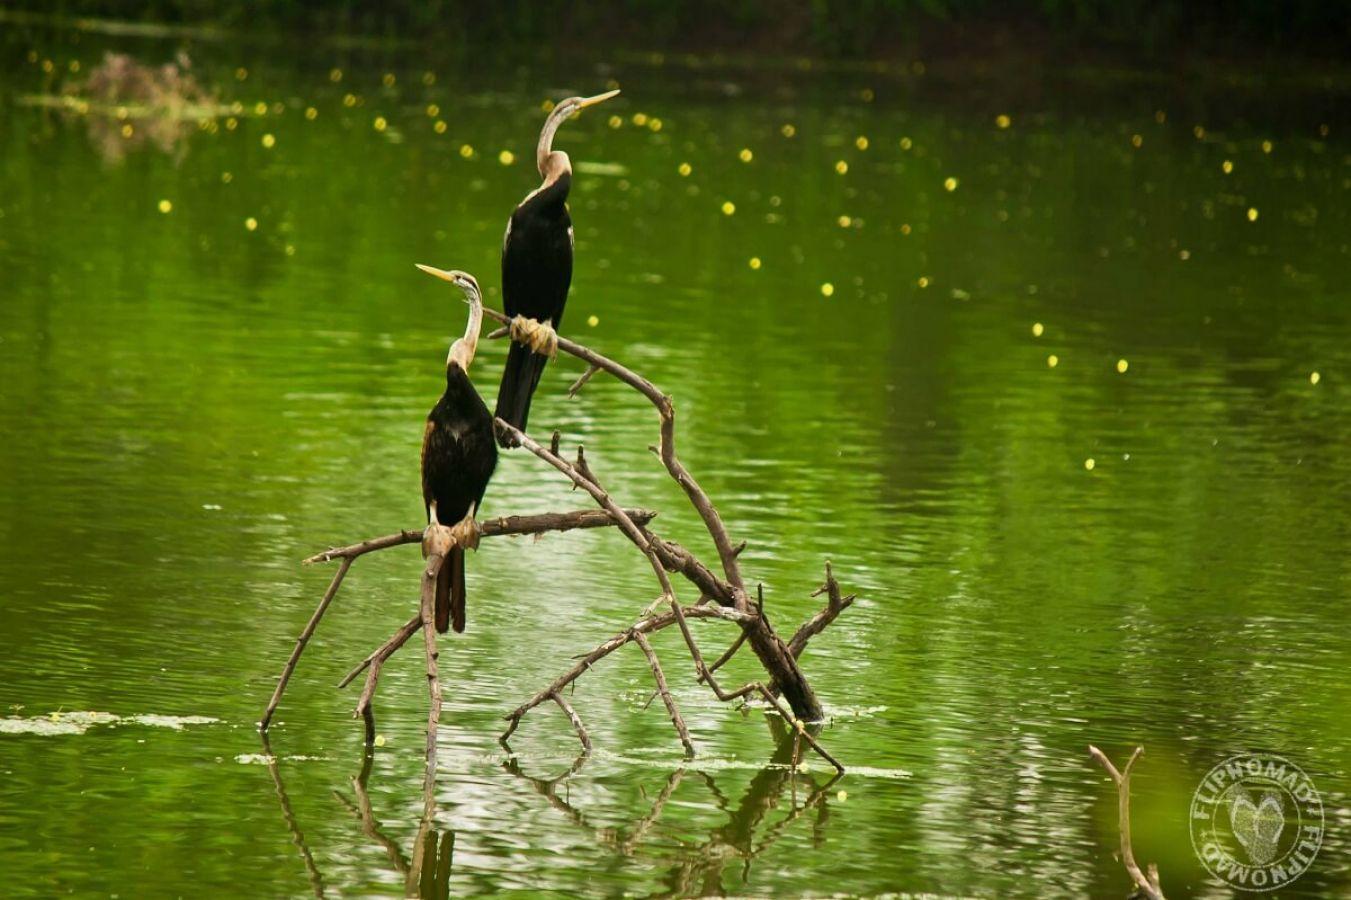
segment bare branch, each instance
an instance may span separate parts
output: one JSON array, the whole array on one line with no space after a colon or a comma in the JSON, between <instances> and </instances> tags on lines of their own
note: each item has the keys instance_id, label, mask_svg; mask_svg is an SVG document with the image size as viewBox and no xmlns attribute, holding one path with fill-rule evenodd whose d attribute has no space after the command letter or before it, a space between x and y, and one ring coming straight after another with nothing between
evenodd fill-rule
<instances>
[{"instance_id":1,"label":"bare branch","mask_svg":"<svg viewBox=\"0 0 1351 900\"><path fill-rule=\"evenodd\" d=\"M822 586L812 593L814 597L826 592L828 599L827 606L817 613L797 630L788 643L788 649L795 659L799 657L812 637L824 630L837 616L851 605L855 599L854 595L842 596L839 585L833 574L829 560L826 564L826 579Z\"/></svg>"},{"instance_id":2,"label":"bare branch","mask_svg":"<svg viewBox=\"0 0 1351 900\"><path fill-rule=\"evenodd\" d=\"M568 717L577 733L585 754L593 751L593 745L581 719L574 709L560 693L553 693L552 698Z\"/></svg>"},{"instance_id":3,"label":"bare branch","mask_svg":"<svg viewBox=\"0 0 1351 900\"><path fill-rule=\"evenodd\" d=\"M1134 857L1131 838L1130 817L1130 776L1132 768L1143 752L1143 746L1137 746L1123 770L1118 770L1108 757L1095 746L1089 745L1089 753L1108 773L1117 787L1121 857L1124 866L1141 893L1150 900L1164 900L1156 865L1150 864L1148 876L1141 870Z\"/></svg>"},{"instance_id":4,"label":"bare branch","mask_svg":"<svg viewBox=\"0 0 1351 900\"><path fill-rule=\"evenodd\" d=\"M562 513L507 516L479 522L480 537L537 534L554 531L618 526L618 521L604 511L588 509ZM305 564L329 562L335 559L353 559L366 553L406 544L419 543L423 538L424 530L406 530L393 534L367 540L343 547L332 548L303 560ZM632 521L645 525L658 515L655 511L640 509L623 510Z\"/></svg>"},{"instance_id":5,"label":"bare branch","mask_svg":"<svg viewBox=\"0 0 1351 900\"><path fill-rule=\"evenodd\" d=\"M646 397L657 409L661 416L661 439L660 455L663 463L672 477L682 488L701 517L717 549L727 580L739 590L744 590L736 553L723 521L706 493L678 459L675 448L674 406L669 398L647 379L618 363L566 338L558 336L557 348L586 362L591 366L608 372ZM514 319L485 306L484 313L502 323L510 324Z\"/></svg>"},{"instance_id":6,"label":"bare branch","mask_svg":"<svg viewBox=\"0 0 1351 900\"><path fill-rule=\"evenodd\" d=\"M352 563L352 557L344 558L315 611L300 634L289 658L285 666L259 725L261 732L266 732L284 693L286 687L307 644L337 593Z\"/></svg>"},{"instance_id":7,"label":"bare branch","mask_svg":"<svg viewBox=\"0 0 1351 900\"><path fill-rule=\"evenodd\" d=\"M634 638L648 660L659 693L663 700L673 724L688 755L693 756L695 752L690 735L673 696L671 694L659 661L649 642L642 632L636 632Z\"/></svg>"}]
</instances>

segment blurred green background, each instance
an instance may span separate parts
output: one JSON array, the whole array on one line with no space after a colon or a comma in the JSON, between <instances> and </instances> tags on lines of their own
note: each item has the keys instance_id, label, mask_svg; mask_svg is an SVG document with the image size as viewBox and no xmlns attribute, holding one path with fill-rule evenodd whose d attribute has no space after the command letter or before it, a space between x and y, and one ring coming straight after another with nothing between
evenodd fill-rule
<instances>
[{"instance_id":1,"label":"blurred green background","mask_svg":"<svg viewBox=\"0 0 1351 900\"><path fill-rule=\"evenodd\" d=\"M684 459L718 503L781 631L810 616L826 559L858 601L803 657L831 719L822 738L851 770L833 785L819 765L791 778L764 714L719 706L694 680L671 634L656 641L701 755L684 763L640 653L621 652L581 681L572 702L591 727L598 752L569 776L577 741L554 709L528 716L508 755L496 742L502 715L652 601L651 574L617 534L595 532L486 542L470 561L469 631L443 643L446 707L432 830L455 838L446 891L626 894L1125 896L1111 784L1086 756L1090 740L1122 761L1137 743L1148 749L1135 777L1136 855L1159 863L1169 897L1226 895L1189 846L1187 806L1203 773L1233 752L1267 749L1302 765L1324 795L1328 838L1312 869L1282 896L1345 896L1351 888L1349 557L1351 529L1349 82L1339 61L1194 61L1178 68L1112 57L973 56L926 45L872 57L682 52L619 41L541 50L535 41L449 42L374 32L275 31L184 5L137 23L9 16L0 31L0 835L6 895L401 896L424 821L421 756L426 685L417 651L390 661L376 705L382 741L364 781L355 698L332 684L412 612L419 555L410 547L361 560L299 668L266 754L252 726L330 573L297 562L323 546L419 525L418 444L464 304L413 262L472 270L497 306L500 237L511 208L539 182L531 157L546 101L621 86L622 97L565 125L556 144L574 159L577 262L567 332L638 368L676 397ZM601 377L570 402L563 393L582 368L563 358L546 371L531 426L578 444L622 502L660 508L659 530L708 553L696 520L645 448L656 438L651 408ZM504 455L484 515L584 507L584 499L527 456ZM475 364L474 381L491 398L506 348L493 341ZM718 626L700 626L710 653L730 639ZM151 71L159 88L117 93Z\"/></svg>"}]
</instances>

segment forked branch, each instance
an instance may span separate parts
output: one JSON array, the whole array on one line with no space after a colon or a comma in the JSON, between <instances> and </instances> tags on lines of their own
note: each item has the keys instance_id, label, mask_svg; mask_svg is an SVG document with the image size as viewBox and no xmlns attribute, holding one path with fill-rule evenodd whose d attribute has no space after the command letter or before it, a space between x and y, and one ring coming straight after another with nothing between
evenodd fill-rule
<instances>
[{"instance_id":1,"label":"forked branch","mask_svg":"<svg viewBox=\"0 0 1351 900\"><path fill-rule=\"evenodd\" d=\"M1137 747L1123 769L1119 770L1103 752L1090 744L1089 753L1109 774L1117 788L1122 863L1138 888L1140 893L1150 900L1164 900L1157 867L1151 863L1148 868L1148 873L1142 871L1134 857L1131 838L1130 803L1130 777L1132 768L1143 752L1143 746Z\"/></svg>"}]
</instances>

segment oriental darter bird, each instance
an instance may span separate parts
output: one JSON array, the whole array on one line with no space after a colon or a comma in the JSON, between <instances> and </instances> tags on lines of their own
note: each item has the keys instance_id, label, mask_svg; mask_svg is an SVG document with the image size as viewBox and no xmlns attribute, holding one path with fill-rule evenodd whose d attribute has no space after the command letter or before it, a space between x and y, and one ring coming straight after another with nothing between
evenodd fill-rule
<instances>
[{"instance_id":1,"label":"oriental darter bird","mask_svg":"<svg viewBox=\"0 0 1351 900\"><path fill-rule=\"evenodd\" d=\"M537 166L543 182L520 202L510 217L504 238L502 257L502 285L505 314L522 318L513 325L512 342L500 385L495 415L518 429L525 430L532 396L548 359L556 353L556 336L568 294L572 273L574 238L570 215L566 205L573 173L567 153L551 149L554 135L565 120L582 109L614 97L618 90L595 96L563 99L550 113L541 131L537 148ZM515 443L504 435L498 435L504 447Z\"/></svg>"},{"instance_id":2,"label":"oriental darter bird","mask_svg":"<svg viewBox=\"0 0 1351 900\"><path fill-rule=\"evenodd\" d=\"M451 344L446 362L446 388L426 420L421 457L422 488L429 524L450 527L454 542L438 575L435 596L435 626L443 634L449 625L457 632L464 632L466 620L465 548L477 548L478 530L475 517L497 462L492 416L467 375L475 353L482 320L482 302L480 289L472 275L459 271L446 271L421 265L417 267L462 289L470 308L465 334Z\"/></svg>"}]
</instances>

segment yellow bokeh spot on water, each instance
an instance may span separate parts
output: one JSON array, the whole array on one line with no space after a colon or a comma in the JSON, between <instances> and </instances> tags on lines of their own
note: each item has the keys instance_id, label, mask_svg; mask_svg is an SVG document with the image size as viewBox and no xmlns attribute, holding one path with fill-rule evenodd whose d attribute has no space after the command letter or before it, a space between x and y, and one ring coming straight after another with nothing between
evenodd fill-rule
<instances>
[{"instance_id":1,"label":"yellow bokeh spot on water","mask_svg":"<svg viewBox=\"0 0 1351 900\"><path fill-rule=\"evenodd\" d=\"M251 232L256 230L258 226L258 222L256 218L250 216L245 219L244 224L246 229Z\"/></svg>"},{"instance_id":2,"label":"yellow bokeh spot on water","mask_svg":"<svg viewBox=\"0 0 1351 900\"><path fill-rule=\"evenodd\" d=\"M1059 360L1058 355L1052 354L1047 357L1047 364L1049 368L1054 368L1059 364Z\"/></svg>"},{"instance_id":3,"label":"yellow bokeh spot on water","mask_svg":"<svg viewBox=\"0 0 1351 900\"><path fill-rule=\"evenodd\" d=\"M875 93L873 89L869 88L862 88L859 93L860 98L865 102L870 103L875 99Z\"/></svg>"},{"instance_id":4,"label":"yellow bokeh spot on water","mask_svg":"<svg viewBox=\"0 0 1351 900\"><path fill-rule=\"evenodd\" d=\"M318 109L310 105L305 111L305 119L312 121L316 119L318 114Z\"/></svg>"},{"instance_id":5,"label":"yellow bokeh spot on water","mask_svg":"<svg viewBox=\"0 0 1351 900\"><path fill-rule=\"evenodd\" d=\"M1095 470L1096 463L1095 459L1090 457L1084 461L1084 468L1089 471Z\"/></svg>"},{"instance_id":6,"label":"yellow bokeh spot on water","mask_svg":"<svg viewBox=\"0 0 1351 900\"><path fill-rule=\"evenodd\" d=\"M901 235L907 235L911 234L912 228L908 223L903 223L899 228Z\"/></svg>"},{"instance_id":7,"label":"yellow bokeh spot on water","mask_svg":"<svg viewBox=\"0 0 1351 900\"><path fill-rule=\"evenodd\" d=\"M840 160L835 163L834 169L838 174L843 175L847 173L849 168L848 164L845 160Z\"/></svg>"},{"instance_id":8,"label":"yellow bokeh spot on water","mask_svg":"<svg viewBox=\"0 0 1351 900\"><path fill-rule=\"evenodd\" d=\"M1309 380L1311 385L1317 385L1321 379L1321 374L1317 371L1312 371L1309 376Z\"/></svg>"},{"instance_id":9,"label":"yellow bokeh spot on water","mask_svg":"<svg viewBox=\"0 0 1351 900\"><path fill-rule=\"evenodd\" d=\"M760 257L750 257L748 264L752 270L760 270L762 263Z\"/></svg>"},{"instance_id":10,"label":"yellow bokeh spot on water","mask_svg":"<svg viewBox=\"0 0 1351 900\"><path fill-rule=\"evenodd\" d=\"M794 125L790 123L785 123L780 130L781 134L786 138L790 138L794 137L796 133L796 129Z\"/></svg>"},{"instance_id":11,"label":"yellow bokeh spot on water","mask_svg":"<svg viewBox=\"0 0 1351 900\"><path fill-rule=\"evenodd\" d=\"M1131 143L1133 147L1138 148L1142 147L1143 141L1142 135L1138 134L1133 134L1131 138Z\"/></svg>"},{"instance_id":12,"label":"yellow bokeh spot on water","mask_svg":"<svg viewBox=\"0 0 1351 900\"><path fill-rule=\"evenodd\" d=\"M1167 118L1165 110L1156 110L1154 117L1155 122L1159 124L1164 124Z\"/></svg>"},{"instance_id":13,"label":"yellow bokeh spot on water","mask_svg":"<svg viewBox=\"0 0 1351 900\"><path fill-rule=\"evenodd\" d=\"M920 276L917 280L917 284L919 288L923 289L928 287L930 283L930 279L926 276Z\"/></svg>"},{"instance_id":14,"label":"yellow bokeh spot on water","mask_svg":"<svg viewBox=\"0 0 1351 900\"><path fill-rule=\"evenodd\" d=\"M54 70L54 62L50 59L44 59L42 63L42 68L45 73L52 73Z\"/></svg>"},{"instance_id":15,"label":"yellow bokeh spot on water","mask_svg":"<svg viewBox=\"0 0 1351 900\"><path fill-rule=\"evenodd\" d=\"M834 287L832 283L826 282L821 285L820 290L821 294L825 297L831 297L834 292Z\"/></svg>"},{"instance_id":16,"label":"yellow bokeh spot on water","mask_svg":"<svg viewBox=\"0 0 1351 900\"><path fill-rule=\"evenodd\" d=\"M161 199L158 204L158 208L161 213L166 214L170 213L172 211L173 205L171 201L167 199Z\"/></svg>"},{"instance_id":17,"label":"yellow bokeh spot on water","mask_svg":"<svg viewBox=\"0 0 1351 900\"><path fill-rule=\"evenodd\" d=\"M683 177L688 177L692 172L692 166L687 162L682 162L678 168L678 173Z\"/></svg>"},{"instance_id":18,"label":"yellow bokeh spot on water","mask_svg":"<svg viewBox=\"0 0 1351 900\"><path fill-rule=\"evenodd\" d=\"M393 87L396 82L396 76L392 73L385 73L382 78L382 82L385 87Z\"/></svg>"},{"instance_id":19,"label":"yellow bokeh spot on water","mask_svg":"<svg viewBox=\"0 0 1351 900\"><path fill-rule=\"evenodd\" d=\"M663 123L661 119L653 116L648 123L648 127L650 131L655 132L661 131L663 127Z\"/></svg>"},{"instance_id":20,"label":"yellow bokeh spot on water","mask_svg":"<svg viewBox=\"0 0 1351 900\"><path fill-rule=\"evenodd\" d=\"M439 117L440 109L438 104L432 103L427 106L425 111L427 116L434 119Z\"/></svg>"},{"instance_id":21,"label":"yellow bokeh spot on water","mask_svg":"<svg viewBox=\"0 0 1351 900\"><path fill-rule=\"evenodd\" d=\"M1196 139L1200 140L1205 138L1206 133L1206 129L1199 124L1193 127L1193 133Z\"/></svg>"},{"instance_id":22,"label":"yellow bokeh spot on water","mask_svg":"<svg viewBox=\"0 0 1351 900\"><path fill-rule=\"evenodd\" d=\"M329 75L329 80L334 83L337 83L341 81L343 77L343 73L341 69L335 67L330 70Z\"/></svg>"},{"instance_id":23,"label":"yellow bokeh spot on water","mask_svg":"<svg viewBox=\"0 0 1351 900\"><path fill-rule=\"evenodd\" d=\"M284 250L285 254L289 257L294 256L296 252L295 246L291 244L286 244Z\"/></svg>"},{"instance_id":24,"label":"yellow bokeh spot on water","mask_svg":"<svg viewBox=\"0 0 1351 900\"><path fill-rule=\"evenodd\" d=\"M647 123L648 117L645 113L637 112L632 116L631 120L634 125L640 127L644 127Z\"/></svg>"},{"instance_id":25,"label":"yellow bokeh spot on water","mask_svg":"<svg viewBox=\"0 0 1351 900\"><path fill-rule=\"evenodd\" d=\"M911 149L913 145L911 138L907 137L902 137L900 140L899 145L902 150L907 151Z\"/></svg>"},{"instance_id":26,"label":"yellow bokeh spot on water","mask_svg":"<svg viewBox=\"0 0 1351 900\"><path fill-rule=\"evenodd\" d=\"M1037 322L1032 325L1031 331L1034 337L1041 337L1044 332L1044 328L1043 323Z\"/></svg>"},{"instance_id":27,"label":"yellow bokeh spot on water","mask_svg":"<svg viewBox=\"0 0 1351 900\"><path fill-rule=\"evenodd\" d=\"M1248 221L1253 222L1257 221L1259 217L1259 211L1254 207L1250 207L1247 211L1247 217Z\"/></svg>"},{"instance_id":28,"label":"yellow bokeh spot on water","mask_svg":"<svg viewBox=\"0 0 1351 900\"><path fill-rule=\"evenodd\" d=\"M425 71L422 76L422 83L427 86L431 86L435 84L436 80L436 75L431 71Z\"/></svg>"},{"instance_id":29,"label":"yellow bokeh spot on water","mask_svg":"<svg viewBox=\"0 0 1351 900\"><path fill-rule=\"evenodd\" d=\"M474 155L474 149L471 144L465 143L460 146L459 150L459 154L462 158L469 159Z\"/></svg>"},{"instance_id":30,"label":"yellow bokeh spot on water","mask_svg":"<svg viewBox=\"0 0 1351 900\"><path fill-rule=\"evenodd\" d=\"M854 143L858 150L863 151L867 150L869 146L869 139L865 136L860 135L856 138Z\"/></svg>"},{"instance_id":31,"label":"yellow bokeh spot on water","mask_svg":"<svg viewBox=\"0 0 1351 900\"><path fill-rule=\"evenodd\" d=\"M1179 259L1182 261L1186 261L1190 259L1190 251L1186 249L1181 249L1179 252Z\"/></svg>"},{"instance_id":32,"label":"yellow bokeh spot on water","mask_svg":"<svg viewBox=\"0 0 1351 900\"><path fill-rule=\"evenodd\" d=\"M262 135L261 142L262 146L267 149L273 148L277 142L275 136L270 133Z\"/></svg>"},{"instance_id":33,"label":"yellow bokeh spot on water","mask_svg":"<svg viewBox=\"0 0 1351 900\"><path fill-rule=\"evenodd\" d=\"M949 192L955 191L957 189L959 182L957 178L950 176L944 180L944 189Z\"/></svg>"},{"instance_id":34,"label":"yellow bokeh spot on water","mask_svg":"<svg viewBox=\"0 0 1351 900\"><path fill-rule=\"evenodd\" d=\"M738 153L738 158L744 163L750 163L753 159L753 152L748 148L744 148Z\"/></svg>"},{"instance_id":35,"label":"yellow bokeh spot on water","mask_svg":"<svg viewBox=\"0 0 1351 900\"><path fill-rule=\"evenodd\" d=\"M1232 161L1226 159L1222 163L1222 171L1226 174L1232 173L1234 167Z\"/></svg>"},{"instance_id":36,"label":"yellow bokeh spot on water","mask_svg":"<svg viewBox=\"0 0 1351 900\"><path fill-rule=\"evenodd\" d=\"M254 110L254 114L258 116L264 116L267 114L268 106L266 102L262 101L258 101L255 105Z\"/></svg>"},{"instance_id":37,"label":"yellow bokeh spot on water","mask_svg":"<svg viewBox=\"0 0 1351 900\"><path fill-rule=\"evenodd\" d=\"M998 129L1008 129L1011 125L1011 117L1005 114L996 115L995 122Z\"/></svg>"},{"instance_id":38,"label":"yellow bokeh spot on water","mask_svg":"<svg viewBox=\"0 0 1351 900\"><path fill-rule=\"evenodd\" d=\"M514 163L515 159L515 155L512 151L503 149L498 155L498 160L501 165L508 166Z\"/></svg>"},{"instance_id":39,"label":"yellow bokeh spot on water","mask_svg":"<svg viewBox=\"0 0 1351 900\"><path fill-rule=\"evenodd\" d=\"M439 120L433 125L433 130L438 134L445 134L448 129L447 123L443 120Z\"/></svg>"},{"instance_id":40,"label":"yellow bokeh spot on water","mask_svg":"<svg viewBox=\"0 0 1351 900\"><path fill-rule=\"evenodd\" d=\"M383 734L377 734L373 742L376 747L381 747L385 746L387 742L387 737Z\"/></svg>"},{"instance_id":41,"label":"yellow bokeh spot on water","mask_svg":"<svg viewBox=\"0 0 1351 900\"><path fill-rule=\"evenodd\" d=\"M121 126L121 135L125 138L131 138L134 133L134 128L132 124L128 123Z\"/></svg>"},{"instance_id":42,"label":"yellow bokeh spot on water","mask_svg":"<svg viewBox=\"0 0 1351 900\"><path fill-rule=\"evenodd\" d=\"M553 100L547 98L542 101L541 106L542 111L547 114L552 112L556 105Z\"/></svg>"},{"instance_id":43,"label":"yellow bokeh spot on water","mask_svg":"<svg viewBox=\"0 0 1351 900\"><path fill-rule=\"evenodd\" d=\"M233 116L227 118L225 124L226 128L231 131L235 130L238 124L237 119Z\"/></svg>"},{"instance_id":44,"label":"yellow bokeh spot on water","mask_svg":"<svg viewBox=\"0 0 1351 900\"><path fill-rule=\"evenodd\" d=\"M232 182L233 176L231 172L227 171L222 173L221 177L222 183L228 184Z\"/></svg>"},{"instance_id":45,"label":"yellow bokeh spot on water","mask_svg":"<svg viewBox=\"0 0 1351 900\"><path fill-rule=\"evenodd\" d=\"M347 93L343 99L343 105L349 108L354 107L357 102L357 97L351 93Z\"/></svg>"},{"instance_id":46,"label":"yellow bokeh spot on water","mask_svg":"<svg viewBox=\"0 0 1351 900\"><path fill-rule=\"evenodd\" d=\"M598 326L600 320L597 315L592 314L588 317L587 322L589 327L594 327Z\"/></svg>"},{"instance_id":47,"label":"yellow bokeh spot on water","mask_svg":"<svg viewBox=\"0 0 1351 900\"><path fill-rule=\"evenodd\" d=\"M623 118L617 115L611 115L608 120L609 127L613 129L619 129L623 124Z\"/></svg>"},{"instance_id":48,"label":"yellow bokeh spot on water","mask_svg":"<svg viewBox=\"0 0 1351 900\"><path fill-rule=\"evenodd\" d=\"M735 204L730 201L724 201L721 206L721 210L724 215L729 216L733 215L736 210Z\"/></svg>"},{"instance_id":49,"label":"yellow bokeh spot on water","mask_svg":"<svg viewBox=\"0 0 1351 900\"><path fill-rule=\"evenodd\" d=\"M1122 358L1116 362L1116 371L1122 374L1126 373L1129 367L1128 359Z\"/></svg>"},{"instance_id":50,"label":"yellow bokeh spot on water","mask_svg":"<svg viewBox=\"0 0 1351 900\"><path fill-rule=\"evenodd\" d=\"M243 67L238 67L235 71L235 78L240 81L246 80L248 76L248 70Z\"/></svg>"},{"instance_id":51,"label":"yellow bokeh spot on water","mask_svg":"<svg viewBox=\"0 0 1351 900\"><path fill-rule=\"evenodd\" d=\"M837 218L837 224L843 228L847 228L851 226L853 222L852 218L847 215L842 215Z\"/></svg>"},{"instance_id":52,"label":"yellow bokeh spot on water","mask_svg":"<svg viewBox=\"0 0 1351 900\"><path fill-rule=\"evenodd\" d=\"M381 132L385 131L387 127L387 120L382 116L377 116L373 121L373 127L376 131Z\"/></svg>"},{"instance_id":53,"label":"yellow bokeh spot on water","mask_svg":"<svg viewBox=\"0 0 1351 900\"><path fill-rule=\"evenodd\" d=\"M1268 140L1263 140L1261 144L1261 148L1264 154L1270 154L1272 151L1274 146L1272 141Z\"/></svg>"}]
</instances>

